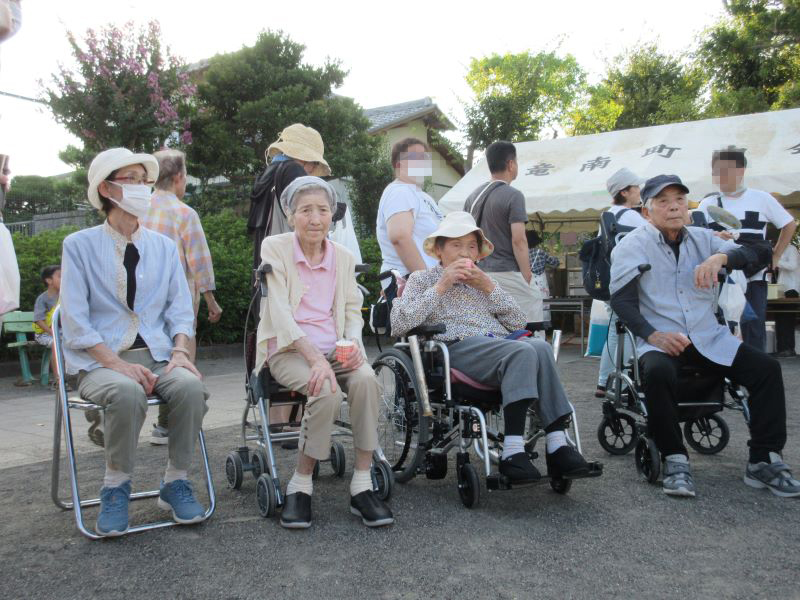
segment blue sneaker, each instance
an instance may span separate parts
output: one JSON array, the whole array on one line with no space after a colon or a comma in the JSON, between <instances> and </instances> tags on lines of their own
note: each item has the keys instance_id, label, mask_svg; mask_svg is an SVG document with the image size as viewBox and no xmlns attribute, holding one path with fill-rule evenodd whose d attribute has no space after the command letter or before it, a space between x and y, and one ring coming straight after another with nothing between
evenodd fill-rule
<instances>
[{"instance_id":1,"label":"blue sneaker","mask_svg":"<svg viewBox=\"0 0 800 600\"><path fill-rule=\"evenodd\" d=\"M195 499L192 487L188 480L181 479L166 484L161 482L158 506L163 509L172 511L173 518L177 523L184 524L190 524L199 522L205 520L205 510L201 504Z\"/></svg>"},{"instance_id":2,"label":"blue sneaker","mask_svg":"<svg viewBox=\"0 0 800 600\"><path fill-rule=\"evenodd\" d=\"M112 488L103 487L100 492L101 507L95 527L97 535L111 537L124 535L129 529L129 517L128 510L131 491L131 482L127 481L120 486Z\"/></svg>"}]
</instances>

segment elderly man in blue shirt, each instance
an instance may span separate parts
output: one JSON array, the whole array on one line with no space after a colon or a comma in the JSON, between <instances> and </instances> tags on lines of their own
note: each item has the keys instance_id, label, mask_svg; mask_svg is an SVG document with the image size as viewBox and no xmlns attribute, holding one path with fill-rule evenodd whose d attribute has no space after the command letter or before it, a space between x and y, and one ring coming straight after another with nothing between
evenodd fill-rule
<instances>
[{"instance_id":1,"label":"elderly man in blue shirt","mask_svg":"<svg viewBox=\"0 0 800 600\"><path fill-rule=\"evenodd\" d=\"M169 458L160 491L158 506L171 511L174 519L183 525L204 520L204 509L195 498L187 473L205 411L208 395L199 372L189 359L189 339L193 334L194 313L189 288L173 241L165 236L139 226L138 219L147 215L152 185L158 174L158 163L152 155L135 154L121 147L101 152L90 164L88 198L92 205L106 215L104 224L71 234L63 241L61 311L67 372L78 375L79 393L84 399L105 407L105 446L106 466L96 531L103 536L123 535L128 529L128 512L135 451L147 408L147 395L156 393L167 402L169 414Z\"/></svg>"},{"instance_id":2,"label":"elderly man in blue shirt","mask_svg":"<svg viewBox=\"0 0 800 600\"><path fill-rule=\"evenodd\" d=\"M664 460L663 491L672 496L695 497L695 487L678 423L676 388L679 367L686 365L702 367L744 386L749 391L750 421L749 461L745 468L744 482L753 488L768 489L778 496L800 496L800 482L795 480L780 454L786 441L786 418L784 386L779 362L761 351L744 344L717 320L714 312L715 284L718 272L724 267L736 269L756 261L755 251L722 239L709 229L684 226L688 221L688 189L676 175L660 175L647 180L641 194L645 203L643 212L650 222L628 234L613 250L610 287L612 308L636 336L642 372L649 431ZM651 264L650 270L640 274L639 264Z\"/></svg>"}]
</instances>

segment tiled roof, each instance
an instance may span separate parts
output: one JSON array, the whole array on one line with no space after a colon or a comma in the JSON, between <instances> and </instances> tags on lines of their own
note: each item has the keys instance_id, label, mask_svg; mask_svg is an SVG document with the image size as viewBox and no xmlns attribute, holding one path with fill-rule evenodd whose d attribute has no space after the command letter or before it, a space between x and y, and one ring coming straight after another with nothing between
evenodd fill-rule
<instances>
[{"instance_id":1,"label":"tiled roof","mask_svg":"<svg viewBox=\"0 0 800 600\"><path fill-rule=\"evenodd\" d=\"M389 127L394 124L398 124L406 121L413 117L420 116L433 112L440 113L436 116L446 125L450 125L448 119L431 99L429 96L421 99L402 103L368 109L364 109L364 114L370 121L371 125L370 132L372 132Z\"/></svg>"}]
</instances>

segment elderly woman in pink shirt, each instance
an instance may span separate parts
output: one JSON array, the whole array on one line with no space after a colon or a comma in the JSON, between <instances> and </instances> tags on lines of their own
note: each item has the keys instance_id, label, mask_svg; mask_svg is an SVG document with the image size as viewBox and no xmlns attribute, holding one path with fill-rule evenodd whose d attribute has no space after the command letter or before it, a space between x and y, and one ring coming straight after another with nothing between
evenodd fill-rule
<instances>
[{"instance_id":1,"label":"elderly woman in pink shirt","mask_svg":"<svg viewBox=\"0 0 800 600\"><path fill-rule=\"evenodd\" d=\"M355 258L346 248L327 239L336 203L336 192L321 178L308 176L295 179L282 193L280 203L294 232L266 237L261 246L261 260L273 267L267 278L269 293L262 301L257 346L257 366L267 364L273 377L282 385L307 396L300 436L297 467L287 487L280 525L289 528L308 528L311 524L312 473L317 460L329 458L332 425L346 391L355 447L355 465L350 490L350 511L359 516L366 525L374 527L393 523L393 516L389 507L373 493L370 471L373 450L378 448L377 427L379 385L366 360L361 340L362 318L361 314L362 298L355 281ZM355 341L354 351L342 363L336 360L335 347L338 340Z\"/></svg>"}]
</instances>

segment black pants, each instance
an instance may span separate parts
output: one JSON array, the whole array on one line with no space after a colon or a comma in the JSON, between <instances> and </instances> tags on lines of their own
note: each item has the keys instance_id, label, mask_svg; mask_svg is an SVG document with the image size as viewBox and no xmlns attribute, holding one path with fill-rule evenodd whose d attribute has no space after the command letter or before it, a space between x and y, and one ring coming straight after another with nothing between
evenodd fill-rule
<instances>
[{"instance_id":1,"label":"black pants","mask_svg":"<svg viewBox=\"0 0 800 600\"><path fill-rule=\"evenodd\" d=\"M786 417L784 388L780 364L776 359L741 343L732 365L728 367L713 362L701 355L692 344L679 357L673 357L658 351L646 352L640 359L648 421L649 431L662 455L679 454L687 455L680 430L676 394L678 370L682 365L690 365L713 371L746 388L749 394L750 420L750 462L769 461L768 452L781 452L786 442Z\"/></svg>"},{"instance_id":2,"label":"black pants","mask_svg":"<svg viewBox=\"0 0 800 600\"><path fill-rule=\"evenodd\" d=\"M767 302L767 291L768 287L766 281L749 281L747 287L746 294L746 298L758 318L741 324L742 338L745 344L763 352L766 351L766 330L765 326Z\"/></svg>"}]
</instances>

